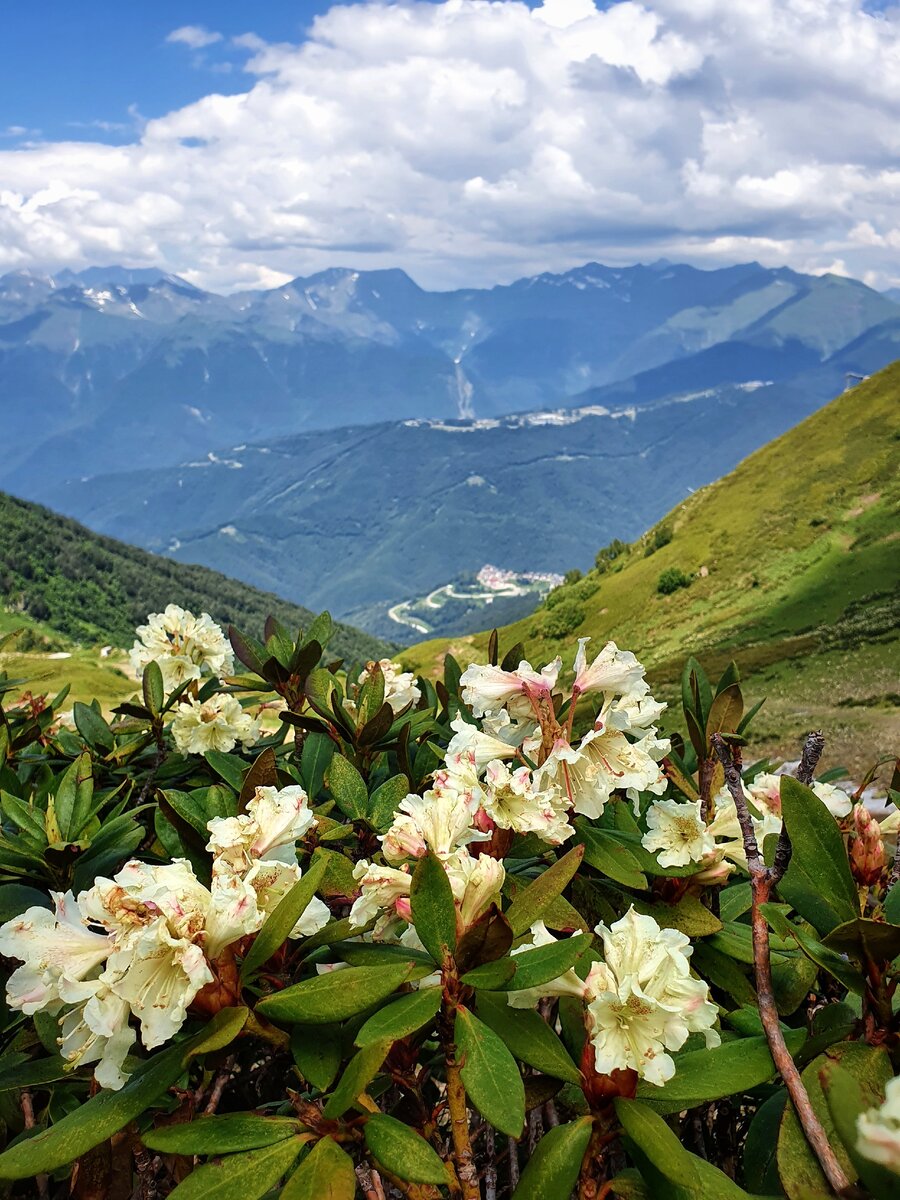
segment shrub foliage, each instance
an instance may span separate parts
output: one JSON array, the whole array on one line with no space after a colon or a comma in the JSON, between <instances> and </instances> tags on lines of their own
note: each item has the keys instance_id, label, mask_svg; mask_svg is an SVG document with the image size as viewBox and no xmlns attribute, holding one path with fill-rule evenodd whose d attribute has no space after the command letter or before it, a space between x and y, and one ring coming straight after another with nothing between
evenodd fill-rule
<instances>
[{"instance_id":1,"label":"shrub foliage","mask_svg":"<svg viewBox=\"0 0 900 1200\"><path fill-rule=\"evenodd\" d=\"M520 647L490 646L489 662L462 667L448 654L440 681L417 679L386 659L349 671L327 651L334 627L325 613L299 633L270 618L260 639L171 607L143 627L132 658L143 672L134 697L107 717L95 703L65 712L66 696L17 700L26 682L0 676L0 948L7 966L7 1008L0 1060L1 1176L11 1197L319 1198L460 1196L465 1200L783 1196L896 1196L900 1170L895 993L900 942L900 883L890 844L897 831L818 771L821 737L808 740L797 774L773 774L745 752L758 703L747 710L733 664L716 684L690 659L670 737L635 656L609 643L590 661L583 639L569 673L558 661L533 670Z\"/></svg>"}]
</instances>

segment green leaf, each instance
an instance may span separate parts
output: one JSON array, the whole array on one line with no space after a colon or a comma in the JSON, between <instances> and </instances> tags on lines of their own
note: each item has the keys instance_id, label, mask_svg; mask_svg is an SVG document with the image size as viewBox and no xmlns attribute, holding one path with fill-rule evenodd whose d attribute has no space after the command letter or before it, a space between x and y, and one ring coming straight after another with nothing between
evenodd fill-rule
<instances>
[{"instance_id":1,"label":"green leaf","mask_svg":"<svg viewBox=\"0 0 900 1200\"><path fill-rule=\"evenodd\" d=\"M891 888L884 901L884 912L885 918L893 924L900 925L900 881Z\"/></svg>"},{"instance_id":2,"label":"green leaf","mask_svg":"<svg viewBox=\"0 0 900 1200\"><path fill-rule=\"evenodd\" d=\"M783 938L793 938L806 957L817 966L831 974L850 990L862 995L865 990L865 980L861 972L848 959L817 939L808 932L809 926L803 929L790 922L778 906L766 903L760 906L762 912L771 928ZM839 926L834 932L848 928L848 926Z\"/></svg>"},{"instance_id":3,"label":"green leaf","mask_svg":"<svg viewBox=\"0 0 900 1200\"><path fill-rule=\"evenodd\" d=\"M743 709L743 699L740 687L736 681L728 685L715 696L710 707L706 725L706 733L708 741L713 734L731 734L735 733L742 717Z\"/></svg>"},{"instance_id":4,"label":"green leaf","mask_svg":"<svg viewBox=\"0 0 900 1200\"><path fill-rule=\"evenodd\" d=\"M846 954L865 964L868 958L875 962L890 962L900 954L900 927L868 919L857 918L835 928L823 939L824 945L839 954Z\"/></svg>"},{"instance_id":5,"label":"green leaf","mask_svg":"<svg viewBox=\"0 0 900 1200\"><path fill-rule=\"evenodd\" d=\"M328 735L317 732L310 732L305 739L301 753L300 769L305 789L311 801L315 801L322 789L325 775L334 757L335 744Z\"/></svg>"},{"instance_id":6,"label":"green leaf","mask_svg":"<svg viewBox=\"0 0 900 1200\"><path fill-rule=\"evenodd\" d=\"M403 996L378 1011L369 1018L358 1032L355 1042L358 1047L364 1047L374 1042L383 1041L392 1042L408 1036L429 1025L441 1006L442 993L440 987L429 987Z\"/></svg>"},{"instance_id":7,"label":"green leaf","mask_svg":"<svg viewBox=\"0 0 900 1200\"><path fill-rule=\"evenodd\" d=\"M244 775L247 765L239 756L210 749L204 756L210 767L239 795L242 789Z\"/></svg>"},{"instance_id":8,"label":"green leaf","mask_svg":"<svg viewBox=\"0 0 900 1200\"><path fill-rule=\"evenodd\" d=\"M144 702L151 715L155 718L161 714L165 700L164 682L160 666L155 660L150 660L143 669L141 680Z\"/></svg>"},{"instance_id":9,"label":"green leaf","mask_svg":"<svg viewBox=\"0 0 900 1200\"><path fill-rule=\"evenodd\" d=\"M328 786L339 809L352 820L364 819L368 810L368 792L364 781L358 771L346 758L339 754L335 754L328 768L327 777Z\"/></svg>"},{"instance_id":10,"label":"green leaf","mask_svg":"<svg viewBox=\"0 0 900 1200\"><path fill-rule=\"evenodd\" d=\"M19 1091L24 1088L37 1088L50 1083L73 1077L72 1067L58 1055L52 1058L19 1063L0 1070L0 1092Z\"/></svg>"},{"instance_id":11,"label":"green leaf","mask_svg":"<svg viewBox=\"0 0 900 1200\"><path fill-rule=\"evenodd\" d=\"M31 907L41 907L49 909L52 907L49 897L44 893L26 885L14 883L0 884L0 924L4 923L21 915Z\"/></svg>"},{"instance_id":12,"label":"green leaf","mask_svg":"<svg viewBox=\"0 0 900 1200\"><path fill-rule=\"evenodd\" d=\"M390 828L400 803L409 794L410 788L409 781L405 775L398 775L389 779L379 786L372 795L369 801L369 820L372 826L380 832L385 832Z\"/></svg>"},{"instance_id":13,"label":"green leaf","mask_svg":"<svg viewBox=\"0 0 900 1200\"><path fill-rule=\"evenodd\" d=\"M292 1137L275 1144L241 1154L233 1154L198 1167L170 1193L170 1200L258 1200L274 1187L291 1168L299 1155L303 1142L300 1138Z\"/></svg>"},{"instance_id":14,"label":"green leaf","mask_svg":"<svg viewBox=\"0 0 900 1200\"><path fill-rule=\"evenodd\" d=\"M592 934L581 933L548 944L517 952L512 958L516 971L505 987L505 991L516 991L535 987L558 978L571 968L591 946Z\"/></svg>"},{"instance_id":15,"label":"green leaf","mask_svg":"<svg viewBox=\"0 0 900 1200\"><path fill-rule=\"evenodd\" d=\"M887 1052L881 1048L876 1049L860 1043L846 1042L834 1046L807 1066L801 1076L814 1111L819 1119L842 1168L851 1180L857 1175L848 1154L837 1134L822 1087L822 1073L838 1065L859 1083L862 1106L869 1108L881 1103L886 1083L893 1075ZM829 1193L828 1185L820 1166L808 1143L791 1104L787 1104L778 1138L777 1157L780 1178L789 1200L800 1200L807 1191Z\"/></svg>"},{"instance_id":16,"label":"green leaf","mask_svg":"<svg viewBox=\"0 0 900 1200\"><path fill-rule=\"evenodd\" d=\"M244 1026L247 1009L223 1009L198 1035L155 1056L118 1091L102 1091L47 1129L10 1147L0 1155L0 1179L22 1179L49 1172L73 1161L126 1126L165 1093L180 1076L190 1058L227 1045Z\"/></svg>"},{"instance_id":17,"label":"green leaf","mask_svg":"<svg viewBox=\"0 0 900 1200\"><path fill-rule=\"evenodd\" d=\"M638 889L647 889L648 883L637 858L622 841L593 826L581 817L575 820L577 835L583 844L585 860L603 875L626 887Z\"/></svg>"},{"instance_id":18,"label":"green leaf","mask_svg":"<svg viewBox=\"0 0 900 1200\"><path fill-rule=\"evenodd\" d=\"M783 775L780 780L783 819L793 847L793 854L787 873L779 885L779 893L823 935L839 925L857 918L859 909L857 890L851 874L842 836L837 823L826 807L810 789L791 776Z\"/></svg>"},{"instance_id":19,"label":"green leaf","mask_svg":"<svg viewBox=\"0 0 900 1200\"><path fill-rule=\"evenodd\" d=\"M330 1138L324 1137L315 1146L307 1158L303 1161L282 1190L279 1200L353 1200L356 1195L357 1182L353 1161L339 1145Z\"/></svg>"},{"instance_id":20,"label":"green leaf","mask_svg":"<svg viewBox=\"0 0 900 1200\"><path fill-rule=\"evenodd\" d=\"M365 1126L364 1134L367 1147L381 1166L404 1181L449 1186L449 1179L445 1165L431 1146L420 1134L394 1118L383 1114L377 1114L370 1117Z\"/></svg>"},{"instance_id":21,"label":"green leaf","mask_svg":"<svg viewBox=\"0 0 900 1200\"><path fill-rule=\"evenodd\" d=\"M707 937L720 931L723 927L722 920L713 913L696 896L686 895L675 904L649 903L638 898L633 901L634 907L639 913L652 916L661 927L676 929L692 938Z\"/></svg>"},{"instance_id":22,"label":"green leaf","mask_svg":"<svg viewBox=\"0 0 900 1200\"><path fill-rule=\"evenodd\" d=\"M591 1116L584 1116L573 1122L550 1129L539 1142L526 1166L513 1195L513 1200L568 1200L576 1184L582 1161L590 1140L593 1122Z\"/></svg>"},{"instance_id":23,"label":"green leaf","mask_svg":"<svg viewBox=\"0 0 900 1200\"><path fill-rule=\"evenodd\" d=\"M490 991L503 989L510 979L515 975L516 967L514 959L510 957L505 957L481 964L461 976L462 982L469 986Z\"/></svg>"},{"instance_id":24,"label":"green leaf","mask_svg":"<svg viewBox=\"0 0 900 1200\"><path fill-rule=\"evenodd\" d=\"M291 1051L296 1065L304 1080L322 1092L328 1090L336 1077L342 1061L342 1041L340 1024L329 1025L317 1025L312 1028L296 1024L291 1032Z\"/></svg>"},{"instance_id":25,"label":"green leaf","mask_svg":"<svg viewBox=\"0 0 900 1200\"><path fill-rule=\"evenodd\" d=\"M384 1040L366 1045L349 1062L322 1112L326 1118L335 1119L341 1116L352 1106L378 1073L391 1047L390 1041Z\"/></svg>"},{"instance_id":26,"label":"green leaf","mask_svg":"<svg viewBox=\"0 0 900 1200\"><path fill-rule=\"evenodd\" d=\"M305 980L258 1002L256 1010L268 1019L301 1024L328 1024L349 1018L382 1001L394 992L412 973L414 963L408 962L375 967L348 967Z\"/></svg>"},{"instance_id":27,"label":"green leaf","mask_svg":"<svg viewBox=\"0 0 900 1200\"><path fill-rule=\"evenodd\" d=\"M84 751L67 769L58 787L54 802L54 808L61 835L65 841L75 841L90 817L93 794L93 768L90 754Z\"/></svg>"},{"instance_id":28,"label":"green leaf","mask_svg":"<svg viewBox=\"0 0 900 1200\"><path fill-rule=\"evenodd\" d=\"M779 1129L787 1099L786 1089L782 1088L766 1100L755 1113L747 1135L742 1158L744 1184L754 1193L761 1195L776 1195L782 1191L777 1169L776 1154Z\"/></svg>"},{"instance_id":29,"label":"green leaf","mask_svg":"<svg viewBox=\"0 0 900 1200\"><path fill-rule=\"evenodd\" d=\"M96 709L88 705L76 701L73 706L73 717L77 730L91 747L110 750L114 747L115 741L113 733L108 724Z\"/></svg>"},{"instance_id":30,"label":"green leaf","mask_svg":"<svg viewBox=\"0 0 900 1200\"><path fill-rule=\"evenodd\" d=\"M642 1159L646 1160L657 1172L678 1188L687 1189L695 1195L701 1194L698 1173L695 1168L696 1160L682 1146L678 1138L661 1117L643 1102L619 1098L615 1100L615 1111L629 1142L636 1152L634 1156L638 1161L638 1165L644 1174Z\"/></svg>"},{"instance_id":31,"label":"green leaf","mask_svg":"<svg viewBox=\"0 0 900 1200\"><path fill-rule=\"evenodd\" d=\"M468 1096L484 1117L500 1132L516 1138L522 1133L525 1117L525 1093L521 1075L515 1061L504 1043L496 1033L462 1006L457 1011L454 1033L457 1054L461 1067L461 1077Z\"/></svg>"},{"instance_id":32,"label":"green leaf","mask_svg":"<svg viewBox=\"0 0 900 1200\"><path fill-rule=\"evenodd\" d=\"M535 1010L511 1008L505 996L479 993L477 1003L479 1016L504 1042L515 1058L541 1072L580 1087L583 1081L580 1071L566 1050L561 1040L546 1021Z\"/></svg>"},{"instance_id":33,"label":"green leaf","mask_svg":"<svg viewBox=\"0 0 900 1200\"><path fill-rule=\"evenodd\" d=\"M554 899L562 893L579 868L585 853L584 846L575 846L515 897L504 915L515 936L521 936L536 922Z\"/></svg>"},{"instance_id":34,"label":"green leaf","mask_svg":"<svg viewBox=\"0 0 900 1200\"><path fill-rule=\"evenodd\" d=\"M641 1081L638 1086L637 1098L662 1115L676 1113L706 1102L747 1092L773 1078L777 1073L765 1036L728 1040L717 1048L690 1052L677 1056L675 1076L661 1088ZM806 1039L806 1030L785 1030L785 1039L791 1054L798 1053Z\"/></svg>"},{"instance_id":35,"label":"green leaf","mask_svg":"<svg viewBox=\"0 0 900 1200\"><path fill-rule=\"evenodd\" d=\"M312 863L302 877L279 902L266 918L241 965L240 978L243 983L282 946L312 900L327 868L327 859L320 858Z\"/></svg>"},{"instance_id":36,"label":"green leaf","mask_svg":"<svg viewBox=\"0 0 900 1200\"><path fill-rule=\"evenodd\" d=\"M443 866L433 853L429 852L418 861L412 876L410 895L412 923L421 942L437 963L442 963L447 953L454 954L457 946L456 909L449 879Z\"/></svg>"},{"instance_id":37,"label":"green leaf","mask_svg":"<svg viewBox=\"0 0 900 1200\"><path fill-rule=\"evenodd\" d=\"M284 1117L265 1117L248 1112L214 1116L201 1116L190 1121L149 1130L141 1136L144 1144L150 1149L169 1154L192 1155L208 1155L238 1152L265 1147L287 1139L299 1131L300 1125L296 1119Z\"/></svg>"}]
</instances>

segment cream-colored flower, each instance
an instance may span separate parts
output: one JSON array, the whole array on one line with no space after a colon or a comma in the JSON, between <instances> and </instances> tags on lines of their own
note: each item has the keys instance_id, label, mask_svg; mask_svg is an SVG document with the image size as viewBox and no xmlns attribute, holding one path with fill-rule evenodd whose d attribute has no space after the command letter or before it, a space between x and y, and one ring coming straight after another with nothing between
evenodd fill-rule
<instances>
[{"instance_id":1,"label":"cream-colored flower","mask_svg":"<svg viewBox=\"0 0 900 1200\"><path fill-rule=\"evenodd\" d=\"M594 692L602 692L608 694L623 695L639 690L644 683L645 669L632 652L619 650L614 641L608 641L589 666L587 662L585 647L591 638L583 637L578 639L578 649L574 663L575 681L573 685L573 696Z\"/></svg>"},{"instance_id":2,"label":"cream-colored flower","mask_svg":"<svg viewBox=\"0 0 900 1200\"><path fill-rule=\"evenodd\" d=\"M460 680L462 701L471 707L476 718L497 713L506 706L512 717L529 718L535 715L534 705L540 701L549 702L552 691L556 685L562 660L558 658L538 672L524 659L515 671L505 671L499 667L471 664L463 673Z\"/></svg>"},{"instance_id":3,"label":"cream-colored flower","mask_svg":"<svg viewBox=\"0 0 900 1200\"><path fill-rule=\"evenodd\" d=\"M419 702L422 693L416 684L415 675L411 672L404 672L399 664L385 658L376 663L369 663L359 677L357 682L362 686L373 672L376 665L380 667L384 678L384 701L389 704L395 715L410 706Z\"/></svg>"},{"instance_id":4,"label":"cream-colored flower","mask_svg":"<svg viewBox=\"0 0 900 1200\"><path fill-rule=\"evenodd\" d=\"M700 862L715 852L715 841L702 818L700 802L665 800L652 802L646 814L648 830L640 840L647 851L658 852L658 861L661 867L687 866L690 862Z\"/></svg>"},{"instance_id":5,"label":"cream-colored flower","mask_svg":"<svg viewBox=\"0 0 900 1200\"><path fill-rule=\"evenodd\" d=\"M714 814L707 831L715 838L717 849L725 858L746 869L747 863L742 832L733 798L727 788L723 788L713 798ZM761 851L766 837L779 834L782 826L781 817L770 811L757 795L754 800L745 785L743 793L760 814L759 818L753 816L751 810L751 818L757 842Z\"/></svg>"},{"instance_id":6,"label":"cream-colored flower","mask_svg":"<svg viewBox=\"0 0 900 1200\"><path fill-rule=\"evenodd\" d=\"M597 1073L608 1074L615 1069L632 1069L649 1082L660 1086L675 1074L675 1063L667 1052L681 1049L691 1032L703 1032L708 1048L721 1043L714 1026L718 1008L710 1002L707 984L691 975L688 958L692 951L688 937L675 930L661 928L653 918L639 914L632 908L610 927L600 924L596 930L604 943L604 962L593 964L585 982L589 999L587 1011L589 1033L593 1045Z\"/></svg>"},{"instance_id":7,"label":"cream-colored flower","mask_svg":"<svg viewBox=\"0 0 900 1200\"><path fill-rule=\"evenodd\" d=\"M361 890L350 911L349 918L351 926L358 928L365 926L374 918L379 917L379 925L382 930L399 917L406 920L409 915L409 900L411 876L408 870L399 870L361 860L354 866L353 875Z\"/></svg>"},{"instance_id":8,"label":"cream-colored flower","mask_svg":"<svg viewBox=\"0 0 900 1200\"><path fill-rule=\"evenodd\" d=\"M783 775L764 773L755 777L747 786L748 793L757 807L762 807L779 817L781 813L781 798L780 791ZM849 795L840 788L832 784L813 781L810 789L821 800L836 819L846 817L852 809L852 801Z\"/></svg>"},{"instance_id":9,"label":"cream-colored flower","mask_svg":"<svg viewBox=\"0 0 900 1200\"><path fill-rule=\"evenodd\" d=\"M476 921L499 896L505 877L505 869L503 863L486 855L473 857L464 847L448 858L444 864L458 909L458 928L463 931Z\"/></svg>"},{"instance_id":10,"label":"cream-colored flower","mask_svg":"<svg viewBox=\"0 0 900 1200\"><path fill-rule=\"evenodd\" d=\"M562 975L553 980L533 988L514 990L507 993L508 1004L514 1008L534 1009L540 1000L547 997L571 996L583 1000L587 994L587 985L577 974L572 967ZM512 957L536 947L552 944L559 940L548 931L543 921L539 921L531 926L532 940L530 944L524 943L511 951Z\"/></svg>"},{"instance_id":11,"label":"cream-colored flower","mask_svg":"<svg viewBox=\"0 0 900 1200\"><path fill-rule=\"evenodd\" d=\"M100 980L127 1003L140 1022L143 1045L150 1050L175 1037L184 1022L188 1007L202 987L214 979L202 948L182 937L172 937L167 920L160 918L132 935L110 955Z\"/></svg>"},{"instance_id":12,"label":"cream-colored flower","mask_svg":"<svg viewBox=\"0 0 900 1200\"><path fill-rule=\"evenodd\" d=\"M423 797L412 793L399 803L397 815L389 830L381 839L384 856L389 863L398 864L411 858L421 858L430 848L440 859L445 859L461 846L480 841L489 840L490 835L477 830L472 824L480 802L480 796L443 787L428 791Z\"/></svg>"},{"instance_id":13,"label":"cream-colored flower","mask_svg":"<svg viewBox=\"0 0 900 1200\"><path fill-rule=\"evenodd\" d=\"M101 1087L111 1090L119 1090L129 1078L123 1069L124 1062L134 1043L136 1034L129 1022L130 1010L128 1003L116 994L105 984L97 979L74 985L64 985L64 1000L75 1005L60 1019L60 1053L72 1068L95 1063L94 1077Z\"/></svg>"},{"instance_id":14,"label":"cream-colored flower","mask_svg":"<svg viewBox=\"0 0 900 1200\"><path fill-rule=\"evenodd\" d=\"M473 756L476 772L481 773L490 761L515 758L523 741L534 732L534 723L527 721L512 722L504 709L493 718L485 718L482 730L460 716L451 722L451 728L455 731L446 751L446 759L448 763L460 754L469 754Z\"/></svg>"},{"instance_id":15,"label":"cream-colored flower","mask_svg":"<svg viewBox=\"0 0 900 1200\"><path fill-rule=\"evenodd\" d=\"M649 692L649 685L644 683L633 692L614 700L605 710L605 722L610 728L624 731L649 729L654 726L668 706L663 702L656 701ZM663 753L669 752L667 748Z\"/></svg>"},{"instance_id":16,"label":"cream-colored flower","mask_svg":"<svg viewBox=\"0 0 900 1200\"><path fill-rule=\"evenodd\" d=\"M591 818L598 818L615 790L624 790L633 801L644 790L661 796L666 790L667 782L655 756L667 752L668 743L657 739L652 729L640 741L632 742L620 731L611 728L595 727L584 736L576 748L563 739L558 739L546 761L534 774L539 787L555 784L566 797L576 812Z\"/></svg>"},{"instance_id":17,"label":"cream-colored flower","mask_svg":"<svg viewBox=\"0 0 900 1200\"><path fill-rule=\"evenodd\" d=\"M262 921L266 918L303 876L299 865L267 859L256 863L245 876L244 883L253 888L256 894L258 910ZM320 898L314 896L288 935L292 939L314 934L327 924L331 916L330 910Z\"/></svg>"},{"instance_id":18,"label":"cream-colored flower","mask_svg":"<svg viewBox=\"0 0 900 1200\"><path fill-rule=\"evenodd\" d=\"M533 833L550 845L559 845L575 832L567 821L568 799L554 783L544 789L537 786L530 770L525 766L512 771L501 761L495 760L486 767L483 809L496 826L502 829L511 829L520 834Z\"/></svg>"},{"instance_id":19,"label":"cream-colored flower","mask_svg":"<svg viewBox=\"0 0 900 1200\"><path fill-rule=\"evenodd\" d=\"M113 947L111 938L88 929L88 922L71 893L52 893L56 910L35 906L0 927L0 955L22 961L23 965L12 972L7 984L7 1004L29 1016L43 1010L56 1011L62 1003L61 988L65 982L76 983L91 975L107 958Z\"/></svg>"},{"instance_id":20,"label":"cream-colored flower","mask_svg":"<svg viewBox=\"0 0 900 1200\"><path fill-rule=\"evenodd\" d=\"M881 1106L862 1113L857 1120L857 1149L864 1157L900 1175L900 1077L896 1077L887 1082L885 1100Z\"/></svg>"},{"instance_id":21,"label":"cream-colored flower","mask_svg":"<svg viewBox=\"0 0 900 1200\"><path fill-rule=\"evenodd\" d=\"M247 811L236 817L214 818L207 823L210 839L206 847L214 856L214 872L225 870L243 872L260 859L296 864L296 843L306 835L315 822L305 790L297 784L278 789L274 787L258 787L247 805Z\"/></svg>"},{"instance_id":22,"label":"cream-colored flower","mask_svg":"<svg viewBox=\"0 0 900 1200\"><path fill-rule=\"evenodd\" d=\"M131 666L140 674L151 660L159 664L166 690L171 691L188 681L200 679L203 674L226 675L234 670L233 652L221 628L204 612L198 617L177 605L169 604L163 613L150 614L147 624L136 629L137 638L130 653Z\"/></svg>"},{"instance_id":23,"label":"cream-colored flower","mask_svg":"<svg viewBox=\"0 0 900 1200\"><path fill-rule=\"evenodd\" d=\"M239 741L246 749L258 740L260 727L259 720L244 710L234 696L218 694L201 703L192 696L179 705L171 725L171 730L177 749L184 754L204 754L211 750L228 753Z\"/></svg>"}]
</instances>

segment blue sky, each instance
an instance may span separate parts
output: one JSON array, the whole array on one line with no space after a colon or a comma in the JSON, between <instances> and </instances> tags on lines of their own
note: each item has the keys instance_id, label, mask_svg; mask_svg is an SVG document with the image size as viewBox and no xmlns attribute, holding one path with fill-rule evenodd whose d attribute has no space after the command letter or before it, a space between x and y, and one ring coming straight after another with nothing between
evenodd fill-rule
<instances>
[{"instance_id":1,"label":"blue sky","mask_svg":"<svg viewBox=\"0 0 900 1200\"><path fill-rule=\"evenodd\" d=\"M326 0L268 0L252 5L231 0L6 0L0 44L0 270L121 263L164 267L217 290L267 286L329 266L402 267L427 286L483 285L596 259L615 264L666 258L713 266L752 259L805 271L849 273L883 288L900 284L900 7L892 0L537 0L489 4L476 0L328 5Z\"/></svg>"},{"instance_id":2,"label":"blue sky","mask_svg":"<svg viewBox=\"0 0 900 1200\"><path fill-rule=\"evenodd\" d=\"M54 140L74 137L113 141L130 140L134 135L134 110L146 117L160 116L213 90L229 93L246 90L251 83L239 68L248 55L227 45L229 38L252 31L268 41L299 41L317 12L328 6L315 0L269 0L253 6L239 0L109 0L6 0L0 44L0 127L19 127ZM200 52L165 40L172 31L183 26L207 27L223 33L223 40ZM124 126L121 130L104 129L95 122Z\"/></svg>"}]
</instances>

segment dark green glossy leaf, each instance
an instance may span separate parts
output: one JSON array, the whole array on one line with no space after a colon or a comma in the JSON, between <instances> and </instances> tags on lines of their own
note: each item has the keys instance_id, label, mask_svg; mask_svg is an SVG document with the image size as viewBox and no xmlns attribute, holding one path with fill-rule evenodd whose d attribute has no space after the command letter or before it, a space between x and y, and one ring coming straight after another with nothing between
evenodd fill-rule
<instances>
[{"instance_id":1,"label":"dark green glossy leaf","mask_svg":"<svg viewBox=\"0 0 900 1200\"><path fill-rule=\"evenodd\" d=\"M527 1164L513 1195L513 1200L568 1200L576 1184L582 1161L591 1136L593 1122L591 1117L585 1116L573 1122L550 1129L539 1142Z\"/></svg>"},{"instance_id":2,"label":"dark green glossy leaf","mask_svg":"<svg viewBox=\"0 0 900 1200\"><path fill-rule=\"evenodd\" d=\"M391 995L412 974L413 964L408 962L375 967L350 967L332 971L301 982L258 1002L257 1011L268 1019L300 1024L328 1024L354 1016Z\"/></svg>"},{"instance_id":3,"label":"dark green glossy leaf","mask_svg":"<svg viewBox=\"0 0 900 1200\"><path fill-rule=\"evenodd\" d=\"M437 963L441 963L447 953L454 954L457 944L456 909L449 879L443 866L435 855L430 852L419 860L412 876L410 896L412 923L421 942Z\"/></svg>"},{"instance_id":4,"label":"dark green glossy leaf","mask_svg":"<svg viewBox=\"0 0 900 1200\"><path fill-rule=\"evenodd\" d=\"M240 976L242 982L246 980L282 946L312 900L327 868L327 860L319 859L311 864L301 878L281 900L265 920L246 956L241 967Z\"/></svg>"},{"instance_id":5,"label":"dark green glossy leaf","mask_svg":"<svg viewBox=\"0 0 900 1200\"><path fill-rule=\"evenodd\" d=\"M392 1042L408 1036L431 1024L441 1005L442 993L440 987L430 987L403 996L373 1014L360 1029L355 1040L357 1046L364 1047L372 1043L382 1041Z\"/></svg>"},{"instance_id":6,"label":"dark green glossy leaf","mask_svg":"<svg viewBox=\"0 0 900 1200\"><path fill-rule=\"evenodd\" d=\"M584 846L575 846L522 891L518 893L504 914L515 936L521 936L538 920L553 900L562 893L579 868L585 853Z\"/></svg>"},{"instance_id":7,"label":"dark green glossy leaf","mask_svg":"<svg viewBox=\"0 0 900 1200\"><path fill-rule=\"evenodd\" d=\"M582 1084L581 1073L560 1039L536 1011L529 1009L517 1009L510 1007L505 995L478 993L478 1015L502 1040L519 1061L543 1073L577 1086Z\"/></svg>"},{"instance_id":8,"label":"dark green glossy leaf","mask_svg":"<svg viewBox=\"0 0 900 1200\"><path fill-rule=\"evenodd\" d=\"M391 1046L390 1041L380 1041L368 1044L355 1055L347 1065L323 1111L326 1118L335 1119L341 1116L352 1106L378 1073Z\"/></svg>"},{"instance_id":9,"label":"dark green glossy leaf","mask_svg":"<svg viewBox=\"0 0 900 1200\"><path fill-rule=\"evenodd\" d=\"M169 1154L209 1156L215 1154L232 1153L265 1147L287 1139L301 1130L297 1119L285 1117L265 1117L249 1112L213 1116L200 1116L190 1121L149 1130L142 1135L142 1142L150 1149Z\"/></svg>"},{"instance_id":10,"label":"dark green glossy leaf","mask_svg":"<svg viewBox=\"0 0 900 1200\"><path fill-rule=\"evenodd\" d=\"M387 1115L377 1114L369 1118L364 1129L366 1145L379 1164L404 1181L448 1186L449 1182L448 1174L443 1162L427 1141L418 1133L399 1121Z\"/></svg>"},{"instance_id":11,"label":"dark green glossy leaf","mask_svg":"<svg viewBox=\"0 0 900 1200\"><path fill-rule=\"evenodd\" d=\"M504 1043L494 1031L465 1008L457 1010L454 1032L456 1050L461 1067L462 1080L468 1096L484 1117L500 1132L516 1138L521 1134L525 1117L525 1094L521 1076L515 1061Z\"/></svg>"}]
</instances>

